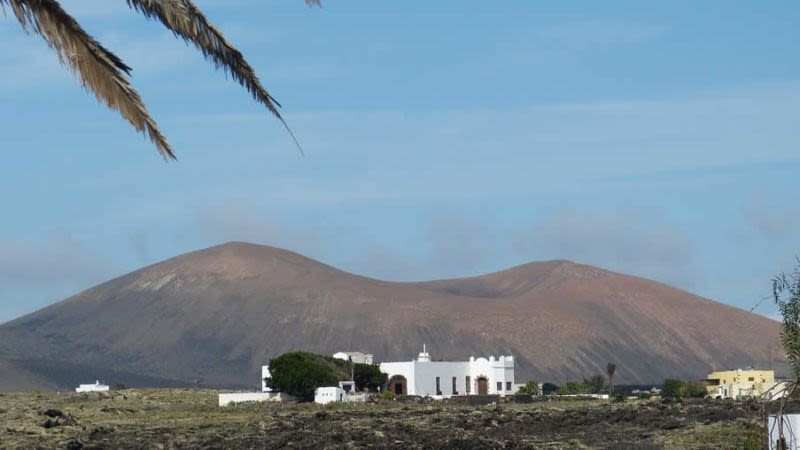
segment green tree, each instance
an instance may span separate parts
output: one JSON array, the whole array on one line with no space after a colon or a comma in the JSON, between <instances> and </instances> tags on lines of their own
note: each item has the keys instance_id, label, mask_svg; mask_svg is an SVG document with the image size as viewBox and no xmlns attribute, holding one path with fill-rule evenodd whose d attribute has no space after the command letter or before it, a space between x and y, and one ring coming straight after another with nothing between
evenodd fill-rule
<instances>
[{"instance_id":1,"label":"green tree","mask_svg":"<svg viewBox=\"0 0 800 450\"><path fill-rule=\"evenodd\" d=\"M609 362L606 367L606 373L608 377L609 391L610 394L613 394L613 378L616 367L617 366L613 363Z\"/></svg>"},{"instance_id":2,"label":"green tree","mask_svg":"<svg viewBox=\"0 0 800 450\"><path fill-rule=\"evenodd\" d=\"M357 389L375 391L380 387L386 384L388 380L388 375L380 371L378 366L370 364L364 364L356 363L354 370L354 379Z\"/></svg>"},{"instance_id":3,"label":"green tree","mask_svg":"<svg viewBox=\"0 0 800 450\"><path fill-rule=\"evenodd\" d=\"M529 381L517 391L517 394L524 395L540 395L540 388L538 380L533 379Z\"/></svg>"},{"instance_id":4,"label":"green tree","mask_svg":"<svg viewBox=\"0 0 800 450\"><path fill-rule=\"evenodd\" d=\"M138 131L146 134L164 158L175 158L174 152L147 109L138 93L129 81L131 69L116 55L103 46L85 31L75 19L62 8L58 0L0 0L0 11L8 6L25 31L40 35L56 53L60 61L76 73L83 86L94 93L99 100L118 112ZM250 93L255 100L265 106L284 126L296 144L300 147L278 110L279 104L262 85L253 69L238 50L229 43L219 30L210 23L192 0L126 0L129 6L149 19L154 19L160 22L178 37L198 48L205 57L224 70ZM308 5L320 5L320 0L305 0Z\"/></svg>"},{"instance_id":5,"label":"green tree","mask_svg":"<svg viewBox=\"0 0 800 450\"><path fill-rule=\"evenodd\" d=\"M675 379L665 379L663 383L661 394L665 398L669 398L673 399L682 398L685 396L685 384L683 381Z\"/></svg>"},{"instance_id":6,"label":"green tree","mask_svg":"<svg viewBox=\"0 0 800 450\"><path fill-rule=\"evenodd\" d=\"M781 330L780 334L782 344L792 371L792 375L795 381L800 381L800 260L799 258L793 272L788 274L784 273L779 275L773 279L773 296L782 317Z\"/></svg>"},{"instance_id":7,"label":"green tree","mask_svg":"<svg viewBox=\"0 0 800 450\"><path fill-rule=\"evenodd\" d=\"M336 386L340 380L349 378L348 363L333 358L306 352L291 352L271 359L269 363L271 378L264 379L268 386L274 389L308 400L313 399L315 389L322 386Z\"/></svg>"}]
</instances>

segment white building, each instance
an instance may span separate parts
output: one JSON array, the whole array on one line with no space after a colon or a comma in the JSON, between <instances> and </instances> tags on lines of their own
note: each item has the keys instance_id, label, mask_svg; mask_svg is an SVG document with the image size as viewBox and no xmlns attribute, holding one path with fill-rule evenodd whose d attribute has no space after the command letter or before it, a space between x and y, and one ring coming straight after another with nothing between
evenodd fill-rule
<instances>
[{"instance_id":1,"label":"white building","mask_svg":"<svg viewBox=\"0 0 800 450\"><path fill-rule=\"evenodd\" d=\"M77 392L86 392L105 391L109 391L109 385L101 384L98 379L94 384L81 384L74 390Z\"/></svg>"},{"instance_id":2,"label":"white building","mask_svg":"<svg viewBox=\"0 0 800 450\"><path fill-rule=\"evenodd\" d=\"M372 354L359 352L338 352L331 355L335 358L360 364L373 364L374 358Z\"/></svg>"},{"instance_id":3,"label":"white building","mask_svg":"<svg viewBox=\"0 0 800 450\"><path fill-rule=\"evenodd\" d=\"M315 394L314 399L315 403L322 404L327 404L333 402L344 402L347 395L343 389L339 387L330 386L332 387L320 387L315 390Z\"/></svg>"},{"instance_id":4,"label":"white building","mask_svg":"<svg viewBox=\"0 0 800 450\"><path fill-rule=\"evenodd\" d=\"M506 356L483 358L470 357L469 361L457 362L431 361L431 357L424 347L416 360L405 362L386 362L380 364L380 370L389 376L388 390L398 395L440 396L445 397L456 395L499 395L503 396L513 394L518 387L514 381L514 356Z\"/></svg>"}]
</instances>

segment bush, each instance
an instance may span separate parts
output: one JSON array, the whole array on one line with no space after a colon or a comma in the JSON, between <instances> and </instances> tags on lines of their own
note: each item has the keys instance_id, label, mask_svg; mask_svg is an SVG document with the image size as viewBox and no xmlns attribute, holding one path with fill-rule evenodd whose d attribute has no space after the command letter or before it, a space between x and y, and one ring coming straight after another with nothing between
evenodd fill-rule
<instances>
[{"instance_id":1,"label":"bush","mask_svg":"<svg viewBox=\"0 0 800 450\"><path fill-rule=\"evenodd\" d=\"M690 397L695 398L702 398L707 395L707 391L705 387L699 383L685 382L675 379L665 379L662 389L662 397L670 399L677 399Z\"/></svg>"},{"instance_id":2,"label":"bush","mask_svg":"<svg viewBox=\"0 0 800 450\"><path fill-rule=\"evenodd\" d=\"M543 395L550 395L557 392L560 388L560 387L552 383L544 383L542 386L542 391Z\"/></svg>"},{"instance_id":3,"label":"bush","mask_svg":"<svg viewBox=\"0 0 800 450\"><path fill-rule=\"evenodd\" d=\"M567 381L564 386L563 386L556 391L556 394L563 395L571 395L582 394L586 393L588 389L585 383L572 381Z\"/></svg>"},{"instance_id":4,"label":"bush","mask_svg":"<svg viewBox=\"0 0 800 450\"><path fill-rule=\"evenodd\" d=\"M396 398L395 394L388 390L381 392L379 396L378 397L380 401L392 401L396 399Z\"/></svg>"},{"instance_id":5,"label":"bush","mask_svg":"<svg viewBox=\"0 0 800 450\"><path fill-rule=\"evenodd\" d=\"M516 394L523 395L540 395L539 382L534 379L529 381L516 392Z\"/></svg>"},{"instance_id":6,"label":"bush","mask_svg":"<svg viewBox=\"0 0 800 450\"><path fill-rule=\"evenodd\" d=\"M652 398L652 396L650 392L641 392L638 394L638 398L643 400L647 400Z\"/></svg>"},{"instance_id":7,"label":"bush","mask_svg":"<svg viewBox=\"0 0 800 450\"><path fill-rule=\"evenodd\" d=\"M686 392L688 397L697 398L704 398L707 394L707 389L702 385L698 383L687 383L686 388Z\"/></svg>"},{"instance_id":8,"label":"bush","mask_svg":"<svg viewBox=\"0 0 800 450\"><path fill-rule=\"evenodd\" d=\"M349 378L348 363L334 358L306 352L290 352L277 357L270 360L269 366L272 377L265 380L269 387L306 400L313 399L315 389L322 386L336 386L340 380Z\"/></svg>"},{"instance_id":9,"label":"bush","mask_svg":"<svg viewBox=\"0 0 800 450\"><path fill-rule=\"evenodd\" d=\"M588 393L594 394L598 394L604 390L606 384L605 379L602 375L596 375L585 381L583 383Z\"/></svg>"}]
</instances>

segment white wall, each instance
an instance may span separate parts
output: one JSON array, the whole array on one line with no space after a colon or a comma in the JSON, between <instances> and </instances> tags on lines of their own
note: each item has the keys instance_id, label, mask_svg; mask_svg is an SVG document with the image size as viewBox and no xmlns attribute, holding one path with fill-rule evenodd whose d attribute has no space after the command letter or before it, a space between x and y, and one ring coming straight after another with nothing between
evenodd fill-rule
<instances>
[{"instance_id":1,"label":"white wall","mask_svg":"<svg viewBox=\"0 0 800 450\"><path fill-rule=\"evenodd\" d=\"M236 403L249 402L254 402L277 401L294 399L292 397L273 392L249 392L245 393L219 393L218 400L219 406L225 406Z\"/></svg>"},{"instance_id":2,"label":"white wall","mask_svg":"<svg viewBox=\"0 0 800 450\"><path fill-rule=\"evenodd\" d=\"M77 392L88 392L105 391L109 391L110 387L107 385L101 384L98 382L95 384L82 384L78 386L75 390Z\"/></svg>"},{"instance_id":3,"label":"white wall","mask_svg":"<svg viewBox=\"0 0 800 450\"><path fill-rule=\"evenodd\" d=\"M489 358L472 358L466 362L413 361L403 362L389 362L380 364L380 370L390 377L401 375L407 379L407 391L409 395L432 396L437 395L436 386L436 377L440 378L440 389L442 397L453 395L452 380L456 376L456 390L459 395L478 395L478 378L482 376L486 377L488 381L488 394L508 395L514 392L514 363L512 357L503 357L499 359ZM466 376L470 376L470 393L466 392ZM501 390L497 389L497 382L501 382ZM507 382L511 382L511 388L507 390Z\"/></svg>"}]
</instances>

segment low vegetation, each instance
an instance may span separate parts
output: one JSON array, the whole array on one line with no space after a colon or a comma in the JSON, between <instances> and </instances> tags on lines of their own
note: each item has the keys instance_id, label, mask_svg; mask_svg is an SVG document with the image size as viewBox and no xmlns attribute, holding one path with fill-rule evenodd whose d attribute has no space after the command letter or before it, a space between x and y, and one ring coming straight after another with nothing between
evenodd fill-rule
<instances>
[{"instance_id":1,"label":"low vegetation","mask_svg":"<svg viewBox=\"0 0 800 450\"><path fill-rule=\"evenodd\" d=\"M540 385L538 381L534 379L529 381L518 390L516 394L523 395L540 395Z\"/></svg>"},{"instance_id":2,"label":"low vegetation","mask_svg":"<svg viewBox=\"0 0 800 450\"><path fill-rule=\"evenodd\" d=\"M151 390L128 389L123 391L84 393L0 394L0 448L109 448L122 449L145 448L387 448L404 449L427 448L658 448L677 449L760 448L764 440L763 429L759 424L760 403L706 399L687 399L680 402L642 401L636 400L622 403L600 400L568 400L527 403L504 402L479 406L429 400L399 399L376 400L367 404L255 403L221 408L217 406L217 392L210 390L163 389Z\"/></svg>"},{"instance_id":3,"label":"low vegetation","mask_svg":"<svg viewBox=\"0 0 800 450\"><path fill-rule=\"evenodd\" d=\"M695 382L686 382L675 379L665 379L663 383L661 395L663 398L672 399L680 399L689 397L694 398L701 398L707 396L707 389L702 385Z\"/></svg>"}]
</instances>

